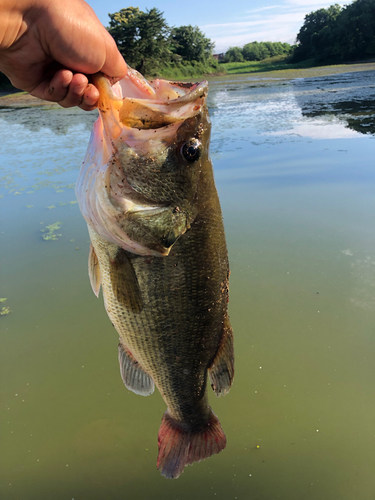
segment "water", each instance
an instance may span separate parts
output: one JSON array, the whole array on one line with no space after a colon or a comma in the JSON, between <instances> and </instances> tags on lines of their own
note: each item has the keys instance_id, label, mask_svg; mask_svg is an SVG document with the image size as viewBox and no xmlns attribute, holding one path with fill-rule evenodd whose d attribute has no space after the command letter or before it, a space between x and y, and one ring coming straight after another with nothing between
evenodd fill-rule
<instances>
[{"instance_id":1,"label":"water","mask_svg":"<svg viewBox=\"0 0 375 500\"><path fill-rule=\"evenodd\" d=\"M212 499L281 500L374 500L375 488L374 420L375 408L375 174L374 170L375 98L374 71L304 79L255 79L250 76L212 80L209 101L213 127L211 150L224 216L231 267L230 315L235 334L236 372L234 386L225 398L209 397L227 435L227 450L187 469L177 481L167 481L156 472L157 434L165 405L158 393L144 399L123 388L117 361L117 337L99 300L92 294L87 275L88 233L75 201L74 186L96 114L52 108L0 109L1 159L1 297L7 299L0 307L9 307L11 313L1 316L1 471L0 498L5 500L64 499L99 500L161 498L168 500ZM43 240L44 228L60 221L55 240Z\"/></svg>"}]
</instances>

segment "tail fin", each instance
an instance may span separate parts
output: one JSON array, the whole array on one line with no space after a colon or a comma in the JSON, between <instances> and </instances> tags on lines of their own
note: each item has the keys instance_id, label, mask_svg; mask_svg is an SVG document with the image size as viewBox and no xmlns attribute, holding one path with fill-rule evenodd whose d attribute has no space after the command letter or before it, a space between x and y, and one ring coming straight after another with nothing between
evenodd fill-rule
<instances>
[{"instance_id":1,"label":"tail fin","mask_svg":"<svg viewBox=\"0 0 375 500\"><path fill-rule=\"evenodd\" d=\"M159 452L157 462L157 467L161 474L167 478L178 478L183 471L185 466L202 460L222 451L226 445L226 438L218 419L212 411L208 422L204 428L199 431L190 431L183 428L170 416L167 410L163 416L158 436Z\"/></svg>"}]
</instances>

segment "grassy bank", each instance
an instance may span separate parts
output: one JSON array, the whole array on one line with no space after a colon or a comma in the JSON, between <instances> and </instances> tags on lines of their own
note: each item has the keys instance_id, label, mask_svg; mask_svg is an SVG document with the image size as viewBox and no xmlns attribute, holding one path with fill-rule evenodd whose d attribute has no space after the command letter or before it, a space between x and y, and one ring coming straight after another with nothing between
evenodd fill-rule
<instances>
[{"instance_id":1,"label":"grassy bank","mask_svg":"<svg viewBox=\"0 0 375 500\"><path fill-rule=\"evenodd\" d=\"M292 69L303 69L315 66L314 60L310 59L299 63L291 64L287 56L275 56L277 57L270 58L260 61L231 62L229 63L221 63L220 66L224 68L228 74L238 74L262 72L278 71Z\"/></svg>"},{"instance_id":2,"label":"grassy bank","mask_svg":"<svg viewBox=\"0 0 375 500\"><path fill-rule=\"evenodd\" d=\"M226 69L214 59L212 59L205 63L194 61L190 62L167 64L160 72L160 77L167 79L171 79L176 80L180 79L182 80L190 78L197 78L205 76L216 75L223 75L227 73Z\"/></svg>"},{"instance_id":3,"label":"grassy bank","mask_svg":"<svg viewBox=\"0 0 375 500\"><path fill-rule=\"evenodd\" d=\"M332 68L332 73L336 73L338 68L359 68L364 65L372 69L373 59L369 59L368 61L363 61L333 64L329 65L319 65L312 59L307 60L292 64L289 61L289 56L278 56L260 61L252 61L224 63L220 63L220 67L224 68L228 74L266 73L270 72L279 71L311 69L315 69L318 71L321 69L328 69ZM353 71L353 69L349 69L349 71Z\"/></svg>"}]
</instances>

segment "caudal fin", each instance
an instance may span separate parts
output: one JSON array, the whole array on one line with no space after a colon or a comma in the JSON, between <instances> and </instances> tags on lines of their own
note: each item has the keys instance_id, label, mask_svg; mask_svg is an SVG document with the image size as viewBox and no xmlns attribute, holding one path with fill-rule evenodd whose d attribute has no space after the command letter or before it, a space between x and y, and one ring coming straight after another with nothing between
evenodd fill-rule
<instances>
[{"instance_id":1,"label":"caudal fin","mask_svg":"<svg viewBox=\"0 0 375 500\"><path fill-rule=\"evenodd\" d=\"M161 474L167 478L178 478L183 471L185 466L202 460L222 451L226 445L226 438L219 421L215 414L211 411L210 419L205 427L199 431L190 431L183 428L170 416L167 410L163 416L158 436L159 452L157 462L157 467Z\"/></svg>"}]
</instances>

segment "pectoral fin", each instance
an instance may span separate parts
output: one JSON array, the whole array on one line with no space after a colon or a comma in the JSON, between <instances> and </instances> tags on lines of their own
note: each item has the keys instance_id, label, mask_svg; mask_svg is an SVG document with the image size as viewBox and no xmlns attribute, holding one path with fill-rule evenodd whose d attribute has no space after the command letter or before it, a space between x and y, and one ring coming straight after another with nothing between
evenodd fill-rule
<instances>
[{"instance_id":1,"label":"pectoral fin","mask_svg":"<svg viewBox=\"0 0 375 500\"><path fill-rule=\"evenodd\" d=\"M228 392L232 384L234 376L234 359L233 336L233 332L229 321L229 317L225 316L223 324L223 334L221 343L214 360L209 369L209 374L211 385L217 396L224 395Z\"/></svg>"},{"instance_id":2,"label":"pectoral fin","mask_svg":"<svg viewBox=\"0 0 375 500\"><path fill-rule=\"evenodd\" d=\"M163 255L168 255L170 249L179 237L185 233L190 227L190 216L185 212L177 208L168 207L144 211L130 212L127 217L126 233L133 239L146 247L156 251Z\"/></svg>"},{"instance_id":3,"label":"pectoral fin","mask_svg":"<svg viewBox=\"0 0 375 500\"><path fill-rule=\"evenodd\" d=\"M132 265L124 250L118 247L116 254L112 259L110 255L110 279L113 292L117 300L128 309L135 313L139 313L143 308L141 293L136 275Z\"/></svg>"},{"instance_id":4,"label":"pectoral fin","mask_svg":"<svg viewBox=\"0 0 375 500\"><path fill-rule=\"evenodd\" d=\"M119 355L120 372L125 386L130 390L139 395L148 396L154 392L154 380L142 369L137 361L129 351L120 343L118 347Z\"/></svg>"},{"instance_id":5,"label":"pectoral fin","mask_svg":"<svg viewBox=\"0 0 375 500\"><path fill-rule=\"evenodd\" d=\"M88 263L88 270L90 282L93 291L97 298L99 294L101 283L101 277L98 259L92 244L91 243L90 247Z\"/></svg>"}]
</instances>

